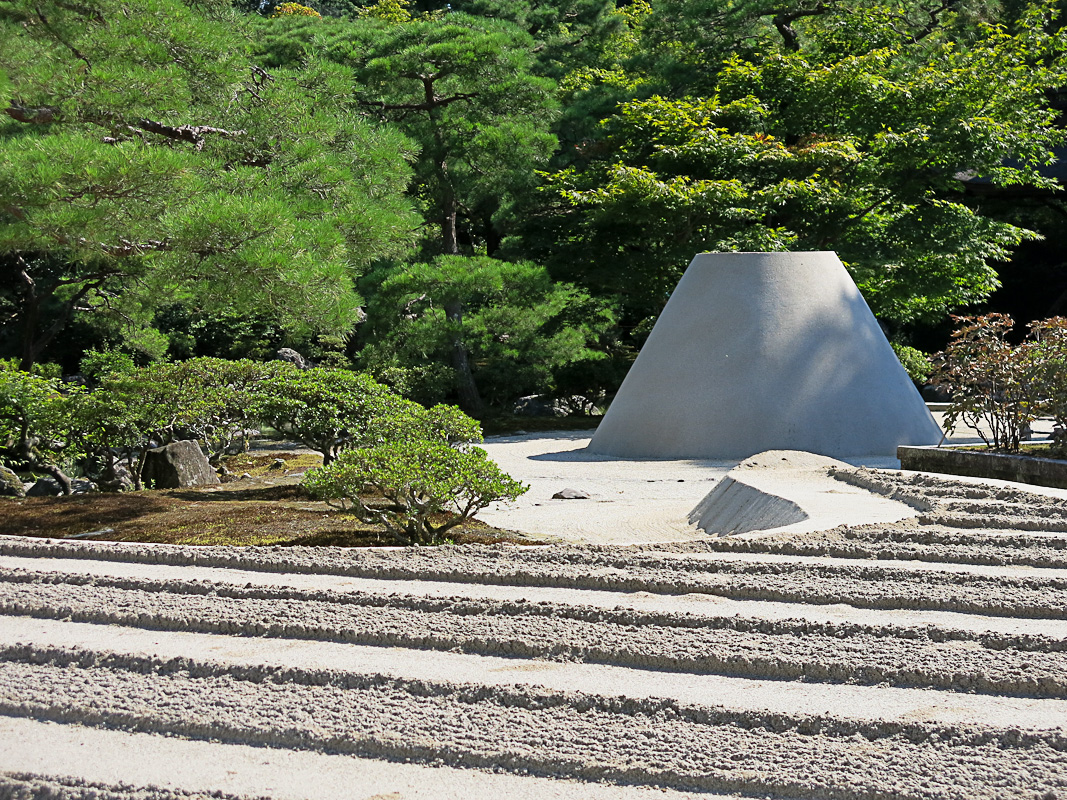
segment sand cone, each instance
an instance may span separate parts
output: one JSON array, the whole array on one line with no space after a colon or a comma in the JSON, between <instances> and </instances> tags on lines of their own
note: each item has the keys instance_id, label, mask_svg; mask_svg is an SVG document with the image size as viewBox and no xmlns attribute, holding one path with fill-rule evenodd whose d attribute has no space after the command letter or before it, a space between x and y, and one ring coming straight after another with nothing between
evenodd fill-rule
<instances>
[{"instance_id":1,"label":"sand cone","mask_svg":"<svg viewBox=\"0 0 1067 800\"><path fill-rule=\"evenodd\" d=\"M847 271L833 252L697 254L678 284L589 445L591 452L633 458L743 459L767 449L805 450L832 457L894 455L897 445L937 444L942 435Z\"/></svg>"}]
</instances>

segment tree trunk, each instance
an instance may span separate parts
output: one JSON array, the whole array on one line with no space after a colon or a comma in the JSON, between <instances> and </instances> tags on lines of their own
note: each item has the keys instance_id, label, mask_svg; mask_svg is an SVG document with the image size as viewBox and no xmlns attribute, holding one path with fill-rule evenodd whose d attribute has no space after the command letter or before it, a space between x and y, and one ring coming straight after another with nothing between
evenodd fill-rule
<instances>
[{"instance_id":1,"label":"tree trunk","mask_svg":"<svg viewBox=\"0 0 1067 800\"><path fill-rule=\"evenodd\" d=\"M436 76L427 76L423 78L424 100L432 132L434 169L437 178L440 203L441 223L442 253L453 255L459 254L457 229L458 203L448 170L448 153L441 130L438 109L439 100L435 91Z\"/></svg>"},{"instance_id":2,"label":"tree trunk","mask_svg":"<svg viewBox=\"0 0 1067 800\"><path fill-rule=\"evenodd\" d=\"M64 494L68 496L73 494L72 480L56 465L48 463L40 463L36 467L51 475L60 485Z\"/></svg>"},{"instance_id":3,"label":"tree trunk","mask_svg":"<svg viewBox=\"0 0 1067 800\"><path fill-rule=\"evenodd\" d=\"M443 305L448 320L456 325L457 331L452 343L451 359L456 379L456 385L459 397L459 405L464 412L473 417L480 417L485 412L485 405L477 388L470 365L469 353L464 344L460 335L462 320L462 304L458 301L453 301Z\"/></svg>"},{"instance_id":4,"label":"tree trunk","mask_svg":"<svg viewBox=\"0 0 1067 800\"><path fill-rule=\"evenodd\" d=\"M39 331L42 303L45 298L51 298L54 294L56 286L51 287L41 295L35 283L25 270L21 274L27 287L21 313L23 320L19 370L30 373L46 346L51 343L66 326L72 317L76 306L91 290L98 288L103 283L103 279L87 281L64 303L50 326L43 331Z\"/></svg>"},{"instance_id":5,"label":"tree trunk","mask_svg":"<svg viewBox=\"0 0 1067 800\"><path fill-rule=\"evenodd\" d=\"M454 198L449 198L450 202L446 202L441 224L443 249L446 254L455 255L459 255L457 225L457 220L458 212Z\"/></svg>"},{"instance_id":6,"label":"tree trunk","mask_svg":"<svg viewBox=\"0 0 1067 800\"><path fill-rule=\"evenodd\" d=\"M18 258L21 268L19 276L24 284L24 299L21 312L22 318L22 329L20 347L20 361L18 369L24 372L30 372L35 364L41 348L35 344L35 335L38 324L40 309L40 303L35 282L30 276L25 262L20 255Z\"/></svg>"},{"instance_id":7,"label":"tree trunk","mask_svg":"<svg viewBox=\"0 0 1067 800\"><path fill-rule=\"evenodd\" d=\"M41 456L36 446L37 439L30 435L28 422L23 418L18 441L15 449L21 462L29 469L42 471L52 476L60 485L64 494L69 496L73 493L72 480L57 466Z\"/></svg>"}]
</instances>

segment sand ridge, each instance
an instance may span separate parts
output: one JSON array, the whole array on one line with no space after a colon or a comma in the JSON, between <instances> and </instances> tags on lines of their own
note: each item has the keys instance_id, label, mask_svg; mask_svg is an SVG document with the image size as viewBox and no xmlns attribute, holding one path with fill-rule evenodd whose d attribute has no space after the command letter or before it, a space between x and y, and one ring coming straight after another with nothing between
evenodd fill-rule
<instances>
[{"instance_id":1,"label":"sand ridge","mask_svg":"<svg viewBox=\"0 0 1067 800\"><path fill-rule=\"evenodd\" d=\"M1067 795L1067 502L1022 489L815 463L810 469L820 490L837 484L908 507L909 517L870 524L841 524L815 533L786 528L738 537L682 536L640 543L351 550L324 548L202 548L0 538L0 732L0 796L199 799L214 791L242 798L428 798L432 797L605 798L764 796L807 798L1052 798ZM197 767L167 764L194 751Z\"/></svg>"}]
</instances>

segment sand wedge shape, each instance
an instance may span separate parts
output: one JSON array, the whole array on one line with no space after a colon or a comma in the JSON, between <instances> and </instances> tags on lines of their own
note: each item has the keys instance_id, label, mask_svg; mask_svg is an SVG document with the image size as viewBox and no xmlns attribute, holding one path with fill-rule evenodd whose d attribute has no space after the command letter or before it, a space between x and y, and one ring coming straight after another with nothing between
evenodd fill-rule
<instances>
[{"instance_id":1,"label":"sand wedge shape","mask_svg":"<svg viewBox=\"0 0 1067 800\"><path fill-rule=\"evenodd\" d=\"M942 434L900 363L848 272L834 252L697 254L682 277L589 445L591 452L629 458L743 459L769 449L800 450L835 457L894 455L897 445L938 444Z\"/></svg>"}]
</instances>

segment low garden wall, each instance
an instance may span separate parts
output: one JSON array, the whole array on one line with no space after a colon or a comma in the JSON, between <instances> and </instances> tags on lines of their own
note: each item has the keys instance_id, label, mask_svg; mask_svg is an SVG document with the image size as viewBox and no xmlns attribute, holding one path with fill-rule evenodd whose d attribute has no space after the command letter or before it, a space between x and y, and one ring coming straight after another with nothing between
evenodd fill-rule
<instances>
[{"instance_id":1,"label":"low garden wall","mask_svg":"<svg viewBox=\"0 0 1067 800\"><path fill-rule=\"evenodd\" d=\"M968 449L957 447L929 447L901 446L896 449L902 469L1006 480L1056 488L1067 488L1067 461Z\"/></svg>"}]
</instances>

